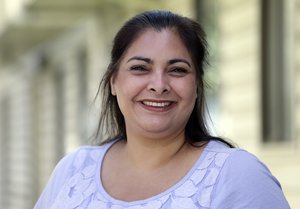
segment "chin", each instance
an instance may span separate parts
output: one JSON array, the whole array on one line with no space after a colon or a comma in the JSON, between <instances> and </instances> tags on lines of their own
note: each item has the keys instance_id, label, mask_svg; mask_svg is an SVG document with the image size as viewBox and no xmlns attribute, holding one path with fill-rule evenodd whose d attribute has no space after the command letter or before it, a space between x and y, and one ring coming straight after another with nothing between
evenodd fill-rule
<instances>
[{"instance_id":1,"label":"chin","mask_svg":"<svg viewBox=\"0 0 300 209\"><path fill-rule=\"evenodd\" d=\"M155 124L144 126L142 127L145 132L149 133L149 135L156 137L165 137L169 135L172 135L179 130L179 128L175 129L174 128L170 129L170 126L165 126L161 124Z\"/></svg>"},{"instance_id":2,"label":"chin","mask_svg":"<svg viewBox=\"0 0 300 209\"><path fill-rule=\"evenodd\" d=\"M142 127L145 131L150 132L156 133L163 132L168 129L162 126L150 125L148 126L144 126Z\"/></svg>"},{"instance_id":3,"label":"chin","mask_svg":"<svg viewBox=\"0 0 300 209\"><path fill-rule=\"evenodd\" d=\"M157 133L162 132L168 129L165 125L166 124L162 124L158 123L160 124L154 123L149 123L147 124L142 124L140 127L144 130L148 132L150 132Z\"/></svg>"}]
</instances>

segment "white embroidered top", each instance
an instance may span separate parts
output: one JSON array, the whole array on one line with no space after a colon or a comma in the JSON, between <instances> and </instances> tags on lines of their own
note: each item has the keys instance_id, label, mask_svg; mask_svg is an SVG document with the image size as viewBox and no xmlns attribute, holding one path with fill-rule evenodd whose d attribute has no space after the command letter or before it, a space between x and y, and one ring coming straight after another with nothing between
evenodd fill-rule
<instances>
[{"instance_id":1,"label":"white embroidered top","mask_svg":"<svg viewBox=\"0 0 300 209\"><path fill-rule=\"evenodd\" d=\"M231 149L219 142L211 140L207 145L202 154L186 176L170 188L162 193L147 199L138 201L128 202L116 199L109 195L103 187L100 175L102 162L107 150L111 147L114 142L109 143L102 146L89 146L81 147L61 160L55 169L47 185L35 206L34 209L123 209L199 209L263 209L267 208L278 209L288 209L290 208L282 192L279 182L274 178L270 172L255 156L241 149Z\"/></svg>"}]
</instances>

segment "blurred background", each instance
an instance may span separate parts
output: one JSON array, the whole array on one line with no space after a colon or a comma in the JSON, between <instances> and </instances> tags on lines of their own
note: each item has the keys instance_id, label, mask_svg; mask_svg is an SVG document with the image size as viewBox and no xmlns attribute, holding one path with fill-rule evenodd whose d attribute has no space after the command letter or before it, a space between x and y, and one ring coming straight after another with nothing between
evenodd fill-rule
<instances>
[{"instance_id":1,"label":"blurred background","mask_svg":"<svg viewBox=\"0 0 300 209\"><path fill-rule=\"evenodd\" d=\"M211 120L209 121L212 132L220 136L230 139L240 147L254 153L266 164L281 183L285 194L292 208L300 208L300 63L300 0L171 0L54 0L0 0L0 209L31 209L47 181L56 163L66 154L81 145L87 145L95 143L92 136L97 126L101 96L94 100L101 77L108 64L112 38L124 21L139 12L151 9L166 9L195 19L201 23L207 32L210 49L210 63L207 67L206 77L208 86L207 93Z\"/></svg>"}]
</instances>

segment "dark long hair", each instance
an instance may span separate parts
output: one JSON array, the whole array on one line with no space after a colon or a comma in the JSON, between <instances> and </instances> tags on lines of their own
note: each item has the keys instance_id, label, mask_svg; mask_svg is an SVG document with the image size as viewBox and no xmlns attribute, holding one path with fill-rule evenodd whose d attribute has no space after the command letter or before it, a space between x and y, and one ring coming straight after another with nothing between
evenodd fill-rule
<instances>
[{"instance_id":1,"label":"dark long hair","mask_svg":"<svg viewBox=\"0 0 300 209\"><path fill-rule=\"evenodd\" d=\"M204 67L207 61L207 57L208 53L207 48L207 43L205 37L205 33L198 23L188 18L166 11L146 11L134 17L125 23L115 36L111 53L111 58L109 66L100 83L98 93L102 93L102 110L98 127L96 134L96 138L101 137L101 140L106 139L101 143L105 143L120 137L126 138L126 130L124 118L119 108L116 98L111 93L110 81L113 75L115 75L119 68L119 64L126 51L131 45L145 30L152 29L159 31L166 29L171 29L176 31L179 35L183 43L189 52L196 70L197 90L198 96L196 100L195 105L185 128L185 137L187 142L193 145L198 144L197 142L203 142L211 140L216 140L221 141L232 147L231 144L220 138L211 136L206 125L205 114L204 71Z\"/></svg>"}]
</instances>

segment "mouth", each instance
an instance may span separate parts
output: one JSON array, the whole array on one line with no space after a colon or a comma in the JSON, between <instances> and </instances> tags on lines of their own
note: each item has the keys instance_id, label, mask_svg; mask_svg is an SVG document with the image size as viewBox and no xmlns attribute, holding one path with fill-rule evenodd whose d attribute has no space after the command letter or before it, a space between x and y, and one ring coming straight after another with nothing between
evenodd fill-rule
<instances>
[{"instance_id":1,"label":"mouth","mask_svg":"<svg viewBox=\"0 0 300 209\"><path fill-rule=\"evenodd\" d=\"M141 103L147 106L152 107L162 108L166 107L171 106L173 102L167 101L160 102L148 101L141 101Z\"/></svg>"},{"instance_id":2,"label":"mouth","mask_svg":"<svg viewBox=\"0 0 300 209\"><path fill-rule=\"evenodd\" d=\"M175 107L175 103L177 102L171 101L166 101L148 100L142 100L141 103L143 108L147 109L148 111L155 112L167 112Z\"/></svg>"}]
</instances>

